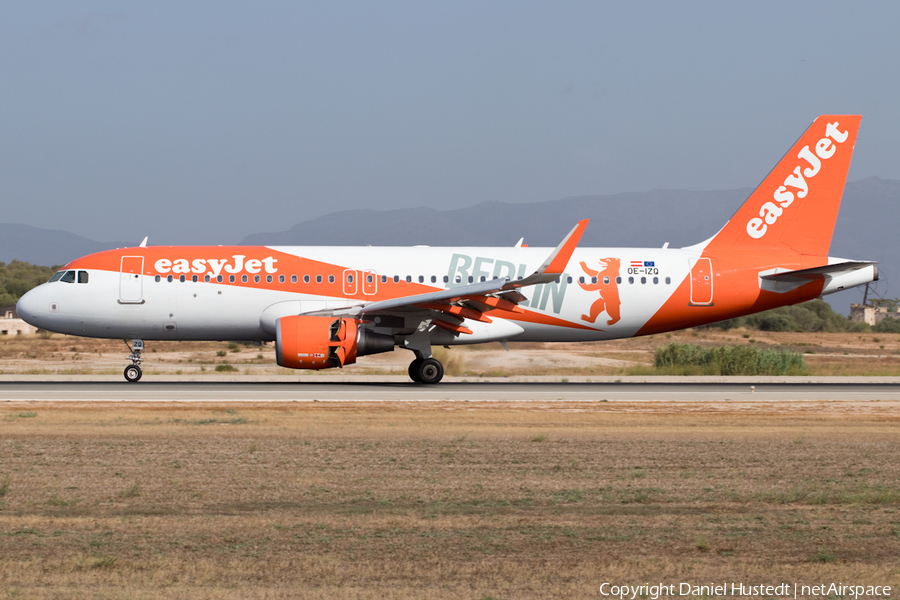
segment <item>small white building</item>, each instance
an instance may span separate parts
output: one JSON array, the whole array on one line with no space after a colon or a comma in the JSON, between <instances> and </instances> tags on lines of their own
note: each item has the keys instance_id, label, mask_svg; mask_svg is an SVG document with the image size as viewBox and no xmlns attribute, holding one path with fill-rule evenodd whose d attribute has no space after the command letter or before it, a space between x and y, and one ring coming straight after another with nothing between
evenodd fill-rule
<instances>
[{"instance_id":1,"label":"small white building","mask_svg":"<svg viewBox=\"0 0 900 600\"><path fill-rule=\"evenodd\" d=\"M900 318L900 306L892 310L887 307L855 303L851 304L851 315L850 317L852 322L863 322L873 327L885 319L893 319Z\"/></svg>"},{"instance_id":2,"label":"small white building","mask_svg":"<svg viewBox=\"0 0 900 600\"><path fill-rule=\"evenodd\" d=\"M11 305L3 309L0 313L0 335L10 335L33 334L37 332L37 328L30 325L18 317L15 305Z\"/></svg>"}]
</instances>

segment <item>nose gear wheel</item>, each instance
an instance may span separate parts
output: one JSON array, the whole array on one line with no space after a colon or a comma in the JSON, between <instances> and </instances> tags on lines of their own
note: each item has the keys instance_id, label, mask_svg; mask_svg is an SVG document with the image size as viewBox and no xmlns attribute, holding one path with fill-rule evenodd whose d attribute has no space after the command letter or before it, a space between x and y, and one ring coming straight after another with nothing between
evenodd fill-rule
<instances>
[{"instance_id":1,"label":"nose gear wheel","mask_svg":"<svg viewBox=\"0 0 900 600\"><path fill-rule=\"evenodd\" d=\"M130 365L125 368L124 373L125 379L130 382L136 382L141 379L142 375L142 369L137 365Z\"/></svg>"}]
</instances>

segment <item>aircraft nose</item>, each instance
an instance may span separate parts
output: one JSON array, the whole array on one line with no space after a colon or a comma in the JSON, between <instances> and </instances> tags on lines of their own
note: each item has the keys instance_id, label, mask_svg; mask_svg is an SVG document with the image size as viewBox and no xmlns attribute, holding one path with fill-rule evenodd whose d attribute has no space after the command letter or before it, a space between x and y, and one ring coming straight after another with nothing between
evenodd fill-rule
<instances>
[{"instance_id":1,"label":"aircraft nose","mask_svg":"<svg viewBox=\"0 0 900 600\"><path fill-rule=\"evenodd\" d=\"M44 286L38 286L25 294L20 298L16 305L16 311L19 317L32 326L39 327L38 320L40 300L43 290L39 289Z\"/></svg>"}]
</instances>

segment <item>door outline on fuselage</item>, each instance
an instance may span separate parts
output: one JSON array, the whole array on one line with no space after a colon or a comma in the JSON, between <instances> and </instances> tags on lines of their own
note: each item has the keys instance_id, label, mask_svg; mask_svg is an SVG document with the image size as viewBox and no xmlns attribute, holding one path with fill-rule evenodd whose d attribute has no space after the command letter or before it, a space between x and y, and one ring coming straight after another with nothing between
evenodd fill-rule
<instances>
[{"instance_id":1,"label":"door outline on fuselage","mask_svg":"<svg viewBox=\"0 0 900 600\"><path fill-rule=\"evenodd\" d=\"M689 306L712 306L714 297L713 292L713 280L711 260L708 256L690 260L691 281L690 300Z\"/></svg>"},{"instance_id":2,"label":"door outline on fuselage","mask_svg":"<svg viewBox=\"0 0 900 600\"><path fill-rule=\"evenodd\" d=\"M363 280L363 295L375 295L377 292L378 276L375 270L365 270L362 272ZM370 276L372 278L372 282L367 281Z\"/></svg>"},{"instance_id":3,"label":"door outline on fuselage","mask_svg":"<svg viewBox=\"0 0 900 600\"><path fill-rule=\"evenodd\" d=\"M142 289L144 256L122 256L120 262L119 298L118 304L143 304Z\"/></svg>"},{"instance_id":4,"label":"door outline on fuselage","mask_svg":"<svg viewBox=\"0 0 900 600\"><path fill-rule=\"evenodd\" d=\"M345 269L343 272L343 292L345 296L354 296L357 294L358 284L358 274L356 270L350 269Z\"/></svg>"}]
</instances>

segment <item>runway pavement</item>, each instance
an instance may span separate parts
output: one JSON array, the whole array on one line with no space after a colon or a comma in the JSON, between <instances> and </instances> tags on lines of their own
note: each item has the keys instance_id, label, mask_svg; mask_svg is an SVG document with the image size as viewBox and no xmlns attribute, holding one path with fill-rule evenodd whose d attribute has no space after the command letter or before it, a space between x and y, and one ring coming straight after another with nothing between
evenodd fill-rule
<instances>
[{"instance_id":1,"label":"runway pavement","mask_svg":"<svg viewBox=\"0 0 900 600\"><path fill-rule=\"evenodd\" d=\"M432 386L401 382L164 382L142 381L135 384L124 382L0 382L0 402L94 401L115 402L287 402L337 401L366 402L393 401L475 401L594 402L598 401L657 402L721 402L730 401L753 402L810 401L900 401L900 383L794 383L632 382L572 383L550 382L447 382Z\"/></svg>"}]
</instances>

